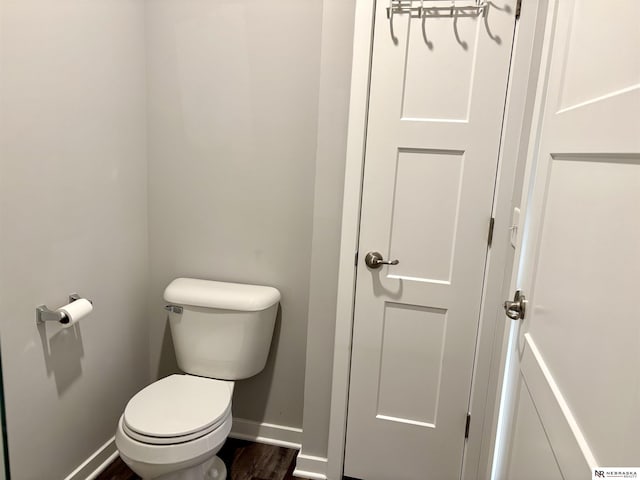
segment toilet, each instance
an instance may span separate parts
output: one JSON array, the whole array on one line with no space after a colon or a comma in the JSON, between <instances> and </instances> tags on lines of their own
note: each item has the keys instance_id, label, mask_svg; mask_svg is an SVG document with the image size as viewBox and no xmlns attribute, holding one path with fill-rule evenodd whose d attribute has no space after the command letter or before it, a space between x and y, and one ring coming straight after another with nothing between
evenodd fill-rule
<instances>
[{"instance_id":1,"label":"toilet","mask_svg":"<svg viewBox=\"0 0 640 480\"><path fill-rule=\"evenodd\" d=\"M144 479L173 480L223 480L227 477L225 465L216 455L226 440L232 425L231 402L235 381L253 376L263 370L269 352L280 295L277 289L270 287L185 278L178 278L171 282L164 292L177 362L184 374L175 374L156 381L139 392L129 401L118 423L115 439L121 459L136 473Z\"/></svg>"}]
</instances>

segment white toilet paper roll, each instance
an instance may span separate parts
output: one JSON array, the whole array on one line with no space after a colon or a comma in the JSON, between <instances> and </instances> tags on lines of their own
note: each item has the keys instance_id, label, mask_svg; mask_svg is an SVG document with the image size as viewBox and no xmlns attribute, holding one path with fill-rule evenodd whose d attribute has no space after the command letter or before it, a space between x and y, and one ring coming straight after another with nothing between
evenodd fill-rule
<instances>
[{"instance_id":1,"label":"white toilet paper roll","mask_svg":"<svg viewBox=\"0 0 640 480\"><path fill-rule=\"evenodd\" d=\"M57 311L65 314L68 319L68 323L61 323L62 328L68 328L72 326L80 320L88 315L94 309L92 304L88 299L81 298L57 309Z\"/></svg>"}]
</instances>

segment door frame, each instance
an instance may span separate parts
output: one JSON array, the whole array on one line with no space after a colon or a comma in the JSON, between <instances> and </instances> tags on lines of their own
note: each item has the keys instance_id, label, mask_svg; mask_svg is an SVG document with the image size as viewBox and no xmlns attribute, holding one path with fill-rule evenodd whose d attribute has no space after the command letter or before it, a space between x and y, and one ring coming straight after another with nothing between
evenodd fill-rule
<instances>
[{"instance_id":1,"label":"door frame","mask_svg":"<svg viewBox=\"0 0 640 480\"><path fill-rule=\"evenodd\" d=\"M486 478L490 476L506 352L508 330L501 304L508 295L514 252L510 244L510 230L513 207L519 204L526 158L529 142L547 4L547 0L523 2L521 14L515 28L502 134L493 203L494 231L492 247L488 251L470 399L471 422L460 476L464 479ZM358 244L372 54L374 17L376 0L356 0L352 69L339 266L327 466L327 479L342 480L344 461L355 293L356 268L354 260Z\"/></svg>"}]
</instances>

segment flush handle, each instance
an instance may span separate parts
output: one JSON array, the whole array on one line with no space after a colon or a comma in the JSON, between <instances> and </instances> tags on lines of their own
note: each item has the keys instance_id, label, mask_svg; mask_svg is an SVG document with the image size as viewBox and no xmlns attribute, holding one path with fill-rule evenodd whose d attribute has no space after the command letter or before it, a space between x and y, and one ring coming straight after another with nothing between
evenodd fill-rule
<instances>
[{"instance_id":1,"label":"flush handle","mask_svg":"<svg viewBox=\"0 0 640 480\"><path fill-rule=\"evenodd\" d=\"M365 263L369 268L374 269L380 268L383 265L398 265L400 260L385 261L381 253L377 252L368 252L365 258Z\"/></svg>"},{"instance_id":2,"label":"flush handle","mask_svg":"<svg viewBox=\"0 0 640 480\"><path fill-rule=\"evenodd\" d=\"M169 304L164 307L164 309L168 311L173 313L180 314L183 312L183 307L177 305L173 305Z\"/></svg>"}]
</instances>

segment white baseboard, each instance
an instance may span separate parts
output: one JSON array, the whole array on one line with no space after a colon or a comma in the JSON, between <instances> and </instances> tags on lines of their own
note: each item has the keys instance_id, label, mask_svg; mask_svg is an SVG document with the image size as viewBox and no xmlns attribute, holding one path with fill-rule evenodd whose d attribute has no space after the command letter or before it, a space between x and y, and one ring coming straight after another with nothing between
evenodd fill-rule
<instances>
[{"instance_id":1,"label":"white baseboard","mask_svg":"<svg viewBox=\"0 0 640 480\"><path fill-rule=\"evenodd\" d=\"M302 438L302 429L267 423L261 423L234 417L232 430L229 437L300 450ZM115 437L112 437L86 460L63 480L94 480L102 472L117 458L118 452L115 443ZM305 478L320 479L326 479L326 477L311 476ZM319 457L307 457L313 459ZM327 459L319 459L324 460L325 464Z\"/></svg>"},{"instance_id":2,"label":"white baseboard","mask_svg":"<svg viewBox=\"0 0 640 480\"><path fill-rule=\"evenodd\" d=\"M65 480L93 480L108 467L108 465L116 459L118 455L118 452L115 443L115 437L112 437L86 460L65 478Z\"/></svg>"},{"instance_id":3,"label":"white baseboard","mask_svg":"<svg viewBox=\"0 0 640 480\"><path fill-rule=\"evenodd\" d=\"M297 457L296 466L293 475L297 477L314 480L327 480L327 467L328 463L327 458L307 455L300 452Z\"/></svg>"},{"instance_id":4,"label":"white baseboard","mask_svg":"<svg viewBox=\"0 0 640 480\"><path fill-rule=\"evenodd\" d=\"M301 448L302 436L302 429L279 425L266 423L261 423L240 418L233 418L233 423L231 433L228 437L290 448L299 450Z\"/></svg>"}]
</instances>

